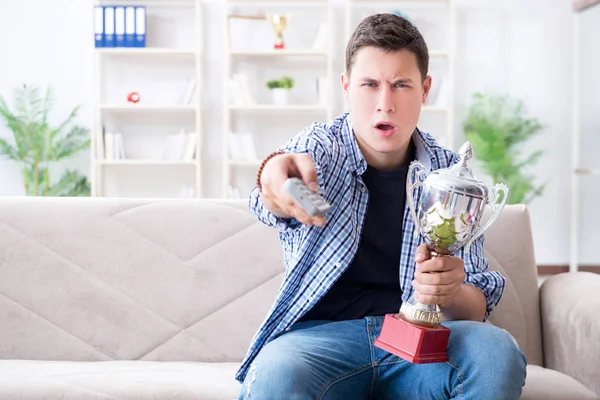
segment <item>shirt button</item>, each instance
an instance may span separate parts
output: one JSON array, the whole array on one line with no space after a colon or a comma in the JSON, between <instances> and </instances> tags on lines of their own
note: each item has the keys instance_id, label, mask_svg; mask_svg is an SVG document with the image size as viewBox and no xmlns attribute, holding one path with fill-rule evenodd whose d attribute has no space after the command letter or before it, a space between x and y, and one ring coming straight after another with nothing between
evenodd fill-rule
<instances>
[{"instance_id":1,"label":"shirt button","mask_svg":"<svg viewBox=\"0 0 600 400\"><path fill-rule=\"evenodd\" d=\"M358 225L356 228L357 233L360 233L360 228Z\"/></svg>"},{"instance_id":2,"label":"shirt button","mask_svg":"<svg viewBox=\"0 0 600 400\"><path fill-rule=\"evenodd\" d=\"M360 190L363 194L366 190L366 189L364 185L362 185L360 186Z\"/></svg>"}]
</instances>

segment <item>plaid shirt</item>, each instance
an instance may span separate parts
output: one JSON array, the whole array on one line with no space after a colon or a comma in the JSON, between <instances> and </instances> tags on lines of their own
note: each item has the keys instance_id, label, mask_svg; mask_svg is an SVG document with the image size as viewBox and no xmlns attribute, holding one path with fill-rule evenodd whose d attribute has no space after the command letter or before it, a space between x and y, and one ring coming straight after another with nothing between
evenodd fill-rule
<instances>
[{"instance_id":1,"label":"plaid shirt","mask_svg":"<svg viewBox=\"0 0 600 400\"><path fill-rule=\"evenodd\" d=\"M318 177L319 192L332 206L327 215L327 224L323 227L303 225L295 220L282 219L272 214L265 208L260 200L258 188L254 188L249 197L250 209L261 222L278 229L279 237L283 250L286 272L281 288L265 320L255 335L244 360L236 375L236 380L243 381L250 364L264 345L283 333L312 307L328 290L350 264L357 250L367 210L368 193L361 177L367 166L366 162L356 142L352 129L351 114L345 113L327 124L315 123L292 138L280 149L289 152L310 154L314 162ZM462 249L454 255L464 258L466 278L465 282L472 284L481 289L487 298L486 319L500 300L505 286L505 278L497 272L488 271L488 262L483 253L483 235L472 246L466 258ZM402 250L399 262L399 281L405 302L413 291L411 283L414 276L416 248L423 242L421 236L414 237L414 224L407 204L404 214ZM416 129L413 136L417 159L423 163L427 171L448 167L458 161L458 155L439 146L431 135ZM420 196L420 186L414 193L415 200Z\"/></svg>"}]
</instances>

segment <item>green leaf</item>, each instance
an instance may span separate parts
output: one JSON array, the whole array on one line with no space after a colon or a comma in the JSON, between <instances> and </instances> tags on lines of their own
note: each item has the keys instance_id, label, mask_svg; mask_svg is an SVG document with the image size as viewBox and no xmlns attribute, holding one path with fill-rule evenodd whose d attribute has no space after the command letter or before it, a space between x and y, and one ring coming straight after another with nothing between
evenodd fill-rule
<instances>
[{"instance_id":1,"label":"green leaf","mask_svg":"<svg viewBox=\"0 0 600 400\"><path fill-rule=\"evenodd\" d=\"M73 170L66 170L59 180L50 188L48 196L67 196L71 197L76 196L89 196L91 191L89 183L86 177Z\"/></svg>"},{"instance_id":2,"label":"green leaf","mask_svg":"<svg viewBox=\"0 0 600 400\"><path fill-rule=\"evenodd\" d=\"M511 192L506 202L514 204L525 203L542 194L544 186L535 187L533 177L527 175L527 167L535 165L545 153L540 149L525 157L521 156L523 143L544 129L538 119L527 117L524 103L510 98L507 94L484 93L477 93L472 95L472 103L469 108L463 126L465 137L471 142L475 157L480 164L483 171L492 178L494 184L500 182L507 184Z\"/></svg>"}]
</instances>

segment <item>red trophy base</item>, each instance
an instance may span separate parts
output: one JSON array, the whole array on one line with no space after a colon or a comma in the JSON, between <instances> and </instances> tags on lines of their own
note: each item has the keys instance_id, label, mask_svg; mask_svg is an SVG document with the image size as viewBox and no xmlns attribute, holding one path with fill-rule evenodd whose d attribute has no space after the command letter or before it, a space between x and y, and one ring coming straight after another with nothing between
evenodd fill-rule
<instances>
[{"instance_id":1,"label":"red trophy base","mask_svg":"<svg viewBox=\"0 0 600 400\"><path fill-rule=\"evenodd\" d=\"M384 319L380 335L374 342L375 346L413 363L418 364L442 362L446 362L448 358L446 351L450 333L450 329L441 325L435 328L416 325L409 322L400 317L399 314L387 314Z\"/></svg>"},{"instance_id":2,"label":"red trophy base","mask_svg":"<svg viewBox=\"0 0 600 400\"><path fill-rule=\"evenodd\" d=\"M285 48L284 43L280 43L282 44L276 44L274 45L274 49L283 49Z\"/></svg>"}]
</instances>

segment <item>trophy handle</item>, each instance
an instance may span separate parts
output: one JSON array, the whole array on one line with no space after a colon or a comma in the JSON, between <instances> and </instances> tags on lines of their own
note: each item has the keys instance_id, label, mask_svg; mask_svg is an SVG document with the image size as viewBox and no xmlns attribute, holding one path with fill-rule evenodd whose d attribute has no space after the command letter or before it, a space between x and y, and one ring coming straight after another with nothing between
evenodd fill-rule
<instances>
[{"instance_id":1,"label":"trophy handle","mask_svg":"<svg viewBox=\"0 0 600 400\"><path fill-rule=\"evenodd\" d=\"M489 202L489 198L487 202L492 208L492 214L488 220L483 226L479 226L471 238L464 247L466 255L470 252L470 247L474 241L480 237L492 224L497 218L504 207L508 198L510 190L507 185L500 183L494 185L492 190L493 194L493 201ZM503 191L503 196L502 201L498 204L499 191Z\"/></svg>"},{"instance_id":2,"label":"trophy handle","mask_svg":"<svg viewBox=\"0 0 600 400\"><path fill-rule=\"evenodd\" d=\"M423 186L421 181L419 180L419 176L424 175L424 166L421 162L417 161L412 161L409 166L407 175L406 188L406 192L407 200L412 217L415 226L414 233L415 238L419 235L420 231L420 226L417 215L416 210L413 193L414 193L414 189L418 186Z\"/></svg>"}]
</instances>

